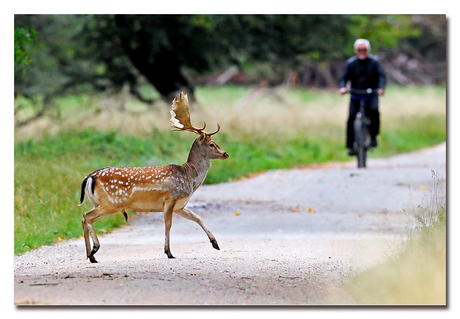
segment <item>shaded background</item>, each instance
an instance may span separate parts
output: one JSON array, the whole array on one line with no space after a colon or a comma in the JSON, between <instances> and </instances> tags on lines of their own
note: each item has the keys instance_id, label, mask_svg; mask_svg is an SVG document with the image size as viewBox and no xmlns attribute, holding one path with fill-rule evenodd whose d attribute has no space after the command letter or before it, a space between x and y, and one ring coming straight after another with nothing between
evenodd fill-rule
<instances>
[{"instance_id":1,"label":"shaded background","mask_svg":"<svg viewBox=\"0 0 460 319\"><path fill-rule=\"evenodd\" d=\"M379 55L390 83L407 86L446 84L446 15L188 15L15 15L15 97L25 97L38 107L34 115L16 121L17 126L24 125L44 114L46 110L52 108L56 98L71 93L95 91L127 92L144 103L152 104L160 98L168 102L181 90L189 91L193 101L195 87L228 84L276 87L284 84L295 87L322 88L336 88L346 60L353 53L353 41L360 37L368 38L372 46L371 53ZM20 111L23 104L16 103L15 114ZM145 90L146 85L154 90Z\"/></svg>"}]
</instances>

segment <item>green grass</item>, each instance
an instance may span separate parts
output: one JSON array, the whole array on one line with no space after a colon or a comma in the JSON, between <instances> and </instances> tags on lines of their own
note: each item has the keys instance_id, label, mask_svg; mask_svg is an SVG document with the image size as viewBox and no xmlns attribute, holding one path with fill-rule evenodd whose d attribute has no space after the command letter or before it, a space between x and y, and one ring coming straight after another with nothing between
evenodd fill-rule
<instances>
[{"instance_id":1,"label":"green grass","mask_svg":"<svg viewBox=\"0 0 460 319\"><path fill-rule=\"evenodd\" d=\"M153 130L139 134L121 134L119 129L109 129L102 131L86 127L75 129L75 125L65 125L55 134L43 133L40 138L22 138L16 140L14 154L15 254L20 253L64 239L82 236L81 221L83 213L92 207L87 200L82 207L78 207L81 183L85 176L94 170L109 166L152 166L172 163L181 164L185 162L195 135L185 132L171 132L167 129L158 129L152 122ZM328 92L309 92L305 90L286 91L287 108L268 101L260 102L242 111L234 106L251 92L248 88L225 87L221 88L202 88L197 91L197 95L205 110L212 113L219 109L223 128L215 137L216 142L231 155L226 161L213 161L205 183L217 183L233 180L269 169L287 168L331 161L346 161L351 159L345 153L343 133L345 118L330 122L329 117L337 101L343 102L337 94ZM429 146L446 141L445 111L423 114L417 111L384 117L379 147L370 156L388 156ZM64 117L71 119L93 107L94 98L82 97L66 97L60 101ZM395 89L395 96L386 98L388 102L409 96L426 101L426 95L442 96L443 92L435 88L424 92ZM117 214L96 222L97 232L109 231L124 223L123 215ZM287 127L280 122L269 125L265 122L280 117L279 121L291 118L295 119L303 116L300 124ZM250 132L240 122L243 118L249 123L257 123ZM139 122L136 117L134 122L123 121L132 126ZM162 123L168 120L158 115L158 121ZM263 111L269 109L276 113L267 115ZM138 107L138 112L149 112L143 107ZM310 114L318 115L313 123ZM325 116L324 121L318 114Z\"/></svg>"},{"instance_id":2,"label":"green grass","mask_svg":"<svg viewBox=\"0 0 460 319\"><path fill-rule=\"evenodd\" d=\"M379 147L373 150L372 157L385 157L404 152L408 152L420 149L446 140L446 120L445 115L439 114L431 114L424 116L405 116L400 118L393 123L389 123L389 129L386 129L385 123L383 123L383 129L379 138Z\"/></svg>"},{"instance_id":3,"label":"green grass","mask_svg":"<svg viewBox=\"0 0 460 319\"><path fill-rule=\"evenodd\" d=\"M39 140L31 140L15 143L15 253L19 253L36 248L43 244L50 244L60 239L77 237L81 235L81 220L83 212L89 210L91 206L87 200L83 207L78 207L80 195L81 182L87 174L98 168L117 165L121 166L138 165L145 166L147 162L153 165L161 165L174 160L174 156L186 155L186 145L190 142L172 134L160 134L154 133L151 139L141 139L136 137L124 136L113 133L105 133L92 130L86 130L82 132L64 132L54 136L47 136ZM98 230L109 231L125 222L121 214L103 219L97 223Z\"/></svg>"}]
</instances>

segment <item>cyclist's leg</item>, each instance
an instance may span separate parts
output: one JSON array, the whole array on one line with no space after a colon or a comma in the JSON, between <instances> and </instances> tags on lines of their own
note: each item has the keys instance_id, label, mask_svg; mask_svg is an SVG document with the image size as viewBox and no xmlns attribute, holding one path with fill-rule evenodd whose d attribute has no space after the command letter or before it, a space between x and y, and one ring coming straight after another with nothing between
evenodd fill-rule
<instances>
[{"instance_id":1,"label":"cyclist's leg","mask_svg":"<svg viewBox=\"0 0 460 319\"><path fill-rule=\"evenodd\" d=\"M359 111L359 105L360 101L358 100L350 100L349 113L348 122L347 120L346 139L346 148L351 149L353 148L354 138L354 120L358 111Z\"/></svg>"},{"instance_id":2,"label":"cyclist's leg","mask_svg":"<svg viewBox=\"0 0 460 319\"><path fill-rule=\"evenodd\" d=\"M378 107L378 97L373 98L369 103L368 113L370 121L369 129L369 133L371 137L371 144L374 148L375 147L377 146L377 142L376 138L379 133L380 129L380 117Z\"/></svg>"}]
</instances>

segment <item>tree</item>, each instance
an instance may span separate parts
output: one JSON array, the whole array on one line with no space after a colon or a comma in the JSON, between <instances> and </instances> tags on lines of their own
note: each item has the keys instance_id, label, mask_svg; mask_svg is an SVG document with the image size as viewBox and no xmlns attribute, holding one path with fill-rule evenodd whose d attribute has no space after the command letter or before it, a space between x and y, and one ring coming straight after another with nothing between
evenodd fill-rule
<instances>
[{"instance_id":1,"label":"tree","mask_svg":"<svg viewBox=\"0 0 460 319\"><path fill-rule=\"evenodd\" d=\"M419 36L421 33L419 29L413 26L413 20L411 16L403 15L351 15L348 30L354 39L361 38L367 38L371 43L373 52L383 48L389 48L394 49L402 38L414 36ZM354 54L352 45L349 45L347 52L350 54Z\"/></svg>"},{"instance_id":2,"label":"tree","mask_svg":"<svg viewBox=\"0 0 460 319\"><path fill-rule=\"evenodd\" d=\"M36 37L36 33L34 29L30 30L26 28L18 28L14 30L14 67L15 75L18 71L23 70L24 76L25 74L26 66L30 65L32 62L29 51L30 44Z\"/></svg>"},{"instance_id":3,"label":"tree","mask_svg":"<svg viewBox=\"0 0 460 319\"><path fill-rule=\"evenodd\" d=\"M138 71L146 77L164 98L169 99L180 90L185 89L193 94L194 88L184 74L184 68L199 73L233 65L239 66L248 61L270 62L275 66L279 65L297 67L304 56L314 51L323 58L337 54L349 38L345 27L348 18L341 16L330 17L317 15L164 15L160 16L138 15L115 15L114 19L124 51Z\"/></svg>"},{"instance_id":4,"label":"tree","mask_svg":"<svg viewBox=\"0 0 460 319\"><path fill-rule=\"evenodd\" d=\"M54 97L82 87L102 91L109 89L121 90L124 85L128 84L133 95L146 102L152 102L143 97L139 88L139 80L142 75L159 93L167 101L180 90L189 91L192 99L194 90L193 78L199 75L223 70L231 66L242 68L255 63L265 63L275 70L297 70L321 61L322 69L326 68L331 60L343 59L349 55L356 37L370 37L374 49L394 46L401 38L416 34L412 28L410 17L394 15L189 15L15 15L15 28L36 28L38 35L29 51L35 62L28 67L28 78L15 76L15 90L31 98L41 93L45 104L51 104Z\"/></svg>"},{"instance_id":5,"label":"tree","mask_svg":"<svg viewBox=\"0 0 460 319\"><path fill-rule=\"evenodd\" d=\"M71 68L77 69L82 66L73 61L74 48L78 46L73 36L79 32L79 27L86 16L62 15L15 15L15 29L20 29L35 30L36 36L33 43L29 43L28 51L30 58L35 62L27 66L27 76L22 76L15 71L15 96L21 96L31 100L35 108L35 114L29 118L16 122L17 126L25 125L31 121L39 118L44 115L46 110L53 107L54 98L66 92L66 85L72 81L72 77L66 74L66 69ZM24 104L20 103L15 103L15 114L19 111Z\"/></svg>"}]
</instances>

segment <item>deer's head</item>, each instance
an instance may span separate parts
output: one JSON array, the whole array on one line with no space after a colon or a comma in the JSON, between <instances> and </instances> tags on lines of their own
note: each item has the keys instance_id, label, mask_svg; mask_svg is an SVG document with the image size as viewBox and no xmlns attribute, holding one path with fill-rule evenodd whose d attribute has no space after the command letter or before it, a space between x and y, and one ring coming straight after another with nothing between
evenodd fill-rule
<instances>
[{"instance_id":1,"label":"deer's head","mask_svg":"<svg viewBox=\"0 0 460 319\"><path fill-rule=\"evenodd\" d=\"M172 129L176 131L189 131L200 135L196 139L192 147L201 155L209 159L226 159L230 156L216 144L217 143L210 137L220 131L220 127L219 123L216 132L209 133L205 132L206 124L205 122L202 129L194 127L191 123L187 95L181 92L179 96L174 98L171 111L171 118L170 120Z\"/></svg>"}]
</instances>

